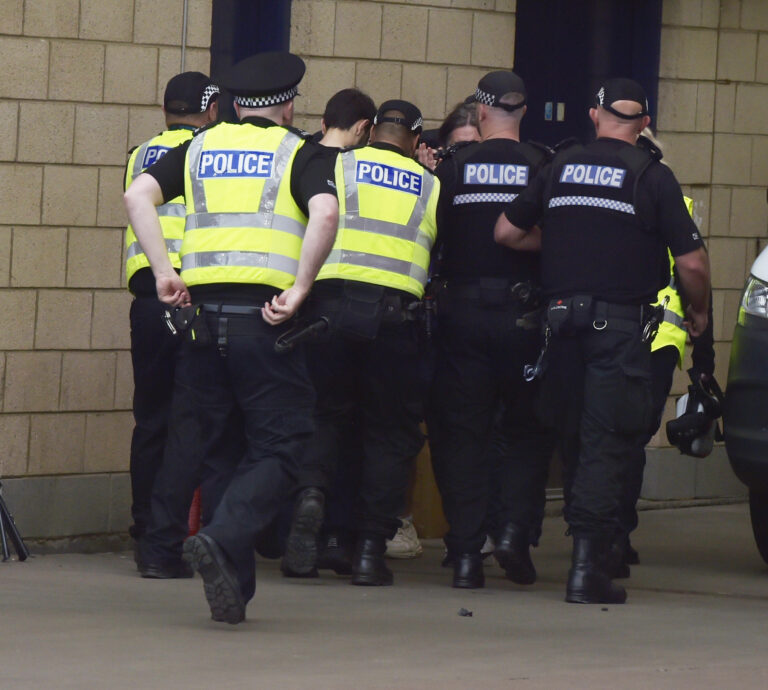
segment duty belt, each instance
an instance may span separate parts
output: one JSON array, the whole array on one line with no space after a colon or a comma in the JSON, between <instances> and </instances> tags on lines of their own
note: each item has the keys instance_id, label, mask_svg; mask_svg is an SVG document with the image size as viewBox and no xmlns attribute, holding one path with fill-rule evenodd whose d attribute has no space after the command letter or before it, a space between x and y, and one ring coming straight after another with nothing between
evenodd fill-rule
<instances>
[{"instance_id":1,"label":"duty belt","mask_svg":"<svg viewBox=\"0 0 768 690\"><path fill-rule=\"evenodd\" d=\"M205 303L200 305L203 311L207 313L227 315L252 316L260 314L262 309L261 307L241 305L213 304Z\"/></svg>"}]
</instances>

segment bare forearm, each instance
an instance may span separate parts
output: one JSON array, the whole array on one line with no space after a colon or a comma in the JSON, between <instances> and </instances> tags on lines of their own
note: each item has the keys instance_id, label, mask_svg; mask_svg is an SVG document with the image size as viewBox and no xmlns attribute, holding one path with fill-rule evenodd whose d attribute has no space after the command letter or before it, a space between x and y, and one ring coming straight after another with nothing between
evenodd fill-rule
<instances>
[{"instance_id":1,"label":"bare forearm","mask_svg":"<svg viewBox=\"0 0 768 690\"><path fill-rule=\"evenodd\" d=\"M155 207L163 203L162 193L155 179L149 175L143 174L136 178L124 195L124 202L130 222L143 251L150 263L156 277L171 275L175 272L170 262L158 215Z\"/></svg>"},{"instance_id":2,"label":"bare forearm","mask_svg":"<svg viewBox=\"0 0 768 690\"><path fill-rule=\"evenodd\" d=\"M711 289L709 259L705 249L700 249L675 258L675 263L682 289L690 304L691 308L700 313L707 313L709 300Z\"/></svg>"},{"instance_id":3,"label":"bare forearm","mask_svg":"<svg viewBox=\"0 0 768 690\"><path fill-rule=\"evenodd\" d=\"M503 212L497 220L494 230L494 238L497 243L519 251L540 251L541 247L541 231L539 227L535 226L529 230L525 230L514 225L509 221Z\"/></svg>"},{"instance_id":4,"label":"bare forearm","mask_svg":"<svg viewBox=\"0 0 768 690\"><path fill-rule=\"evenodd\" d=\"M319 271L326 259L334 243L338 224L338 203L335 197L329 194L321 194L313 197L309 203L310 214L303 242L297 274L294 287L303 292L309 291Z\"/></svg>"}]
</instances>

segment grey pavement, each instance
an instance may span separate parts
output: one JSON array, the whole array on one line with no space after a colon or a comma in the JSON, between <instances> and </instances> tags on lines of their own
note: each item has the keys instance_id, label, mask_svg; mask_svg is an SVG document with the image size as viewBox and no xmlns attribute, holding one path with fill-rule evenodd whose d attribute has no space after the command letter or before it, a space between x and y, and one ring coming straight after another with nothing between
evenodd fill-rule
<instances>
[{"instance_id":1,"label":"grey pavement","mask_svg":"<svg viewBox=\"0 0 768 690\"><path fill-rule=\"evenodd\" d=\"M498 566L486 566L487 588L468 592L449 588L450 572L440 567L442 548L438 541L427 542L423 557L411 561L391 561L396 585L385 588L353 587L335 574L302 581L281 579L276 561L259 562L257 594L248 606L246 623L235 626L211 622L199 579L182 581L149 581L138 578L130 553L45 555L22 562L0 563L0 689L167 689L440 688L603 689L768 688L768 570L753 545L746 504L645 511L633 540L643 560L626 583L630 598L625 606L583 606L563 603L564 584L569 562L569 545L561 518L547 518L541 547L533 553L540 579L533 587L519 587L505 580ZM473 612L471 617L457 615L461 607Z\"/></svg>"}]
</instances>

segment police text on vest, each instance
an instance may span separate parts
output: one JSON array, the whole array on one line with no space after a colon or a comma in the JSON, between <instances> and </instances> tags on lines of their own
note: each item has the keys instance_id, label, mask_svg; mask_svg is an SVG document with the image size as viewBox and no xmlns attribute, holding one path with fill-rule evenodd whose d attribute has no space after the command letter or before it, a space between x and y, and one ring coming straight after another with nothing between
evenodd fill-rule
<instances>
[{"instance_id":1,"label":"police text on vest","mask_svg":"<svg viewBox=\"0 0 768 690\"><path fill-rule=\"evenodd\" d=\"M149 146L145 151L142 163L142 169L146 169L156 162L170 150L170 147L158 146Z\"/></svg>"},{"instance_id":2,"label":"police text on vest","mask_svg":"<svg viewBox=\"0 0 768 690\"><path fill-rule=\"evenodd\" d=\"M560 182L567 183L581 184L617 188L621 188L626 175L626 170L609 166L580 164L566 164L563 168L560 178Z\"/></svg>"},{"instance_id":3,"label":"police text on vest","mask_svg":"<svg viewBox=\"0 0 768 690\"><path fill-rule=\"evenodd\" d=\"M272 177L274 152L252 151L208 150L202 152L198 169L198 178L239 177Z\"/></svg>"},{"instance_id":4,"label":"police text on vest","mask_svg":"<svg viewBox=\"0 0 768 690\"><path fill-rule=\"evenodd\" d=\"M512 164L488 163L478 163L476 164L465 164L464 169L464 184L497 185L509 185L528 186L529 166Z\"/></svg>"},{"instance_id":5,"label":"police text on vest","mask_svg":"<svg viewBox=\"0 0 768 690\"><path fill-rule=\"evenodd\" d=\"M420 174L378 163L367 161L358 161L356 171L356 182L377 185L417 195L421 195L422 178Z\"/></svg>"}]
</instances>

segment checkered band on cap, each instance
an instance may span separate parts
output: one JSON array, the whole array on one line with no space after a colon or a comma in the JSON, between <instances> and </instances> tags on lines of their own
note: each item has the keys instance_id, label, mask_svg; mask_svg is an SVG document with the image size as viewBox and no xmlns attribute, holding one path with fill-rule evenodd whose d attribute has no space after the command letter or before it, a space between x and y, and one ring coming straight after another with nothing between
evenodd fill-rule
<instances>
[{"instance_id":1,"label":"checkered band on cap","mask_svg":"<svg viewBox=\"0 0 768 690\"><path fill-rule=\"evenodd\" d=\"M208 106L212 97L217 94L220 94L220 90L219 87L213 84L209 84L205 89L202 96L201 103L201 108L200 112L204 112Z\"/></svg>"},{"instance_id":2,"label":"checkered band on cap","mask_svg":"<svg viewBox=\"0 0 768 690\"><path fill-rule=\"evenodd\" d=\"M250 107L257 108L266 107L279 104L293 99L298 93L298 87L294 86L286 91L268 96L253 97L239 96L235 96L235 102L244 107Z\"/></svg>"},{"instance_id":3,"label":"checkered band on cap","mask_svg":"<svg viewBox=\"0 0 768 690\"><path fill-rule=\"evenodd\" d=\"M494 106L496 98L495 95L483 91L479 88L477 88L475 94L475 100L480 103L490 106Z\"/></svg>"}]
</instances>

